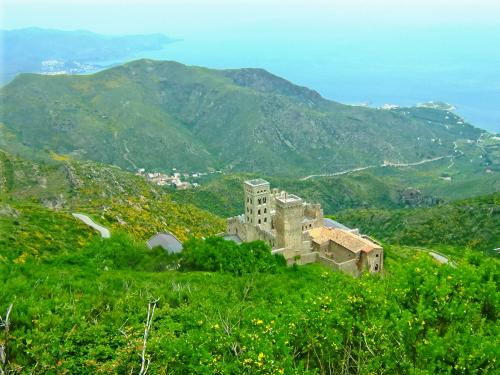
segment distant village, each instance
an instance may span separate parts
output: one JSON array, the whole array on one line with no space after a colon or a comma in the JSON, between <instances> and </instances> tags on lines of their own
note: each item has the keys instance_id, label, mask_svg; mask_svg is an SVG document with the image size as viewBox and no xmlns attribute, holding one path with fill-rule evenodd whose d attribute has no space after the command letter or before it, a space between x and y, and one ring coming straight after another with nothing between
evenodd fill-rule
<instances>
[{"instance_id":1,"label":"distant village","mask_svg":"<svg viewBox=\"0 0 500 375\"><path fill-rule=\"evenodd\" d=\"M64 61L54 59L48 60L41 61L40 68L40 73L47 75L73 74L82 74L89 73L97 71L99 67L95 65L85 63L81 63L76 61Z\"/></svg>"},{"instance_id":2,"label":"distant village","mask_svg":"<svg viewBox=\"0 0 500 375\"><path fill-rule=\"evenodd\" d=\"M184 190L198 187L200 186L199 179L210 174L219 173L223 173L220 171L200 172L186 172L182 173L177 171L175 167L172 170L172 174L170 175L158 172L146 172L145 168L141 168L137 170L136 175L144 177L148 182L155 184L159 186L168 186L173 187L179 190Z\"/></svg>"}]
</instances>

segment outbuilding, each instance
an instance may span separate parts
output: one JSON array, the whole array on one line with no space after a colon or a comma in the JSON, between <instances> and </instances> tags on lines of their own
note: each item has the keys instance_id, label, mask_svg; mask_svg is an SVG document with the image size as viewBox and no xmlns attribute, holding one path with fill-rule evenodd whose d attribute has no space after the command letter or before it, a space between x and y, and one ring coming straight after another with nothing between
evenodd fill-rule
<instances>
[{"instance_id":1,"label":"outbuilding","mask_svg":"<svg viewBox=\"0 0 500 375\"><path fill-rule=\"evenodd\" d=\"M183 246L181 242L172 234L168 232L160 232L150 238L147 242L148 248L152 249L159 246L169 253L178 253L183 250Z\"/></svg>"}]
</instances>

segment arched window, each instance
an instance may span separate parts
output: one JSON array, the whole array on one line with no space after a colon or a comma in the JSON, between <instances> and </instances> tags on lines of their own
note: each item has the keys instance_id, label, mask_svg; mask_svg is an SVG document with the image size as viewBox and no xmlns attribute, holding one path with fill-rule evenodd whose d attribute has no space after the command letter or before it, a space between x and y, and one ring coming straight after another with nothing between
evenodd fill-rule
<instances>
[{"instance_id":1,"label":"arched window","mask_svg":"<svg viewBox=\"0 0 500 375\"><path fill-rule=\"evenodd\" d=\"M267 218L264 218L264 222L267 222Z\"/></svg>"},{"instance_id":2,"label":"arched window","mask_svg":"<svg viewBox=\"0 0 500 375\"><path fill-rule=\"evenodd\" d=\"M258 224L261 224L261 219L258 219Z\"/></svg>"},{"instance_id":3,"label":"arched window","mask_svg":"<svg viewBox=\"0 0 500 375\"><path fill-rule=\"evenodd\" d=\"M258 200L258 205L261 205L262 202L260 198Z\"/></svg>"},{"instance_id":4,"label":"arched window","mask_svg":"<svg viewBox=\"0 0 500 375\"><path fill-rule=\"evenodd\" d=\"M261 210L259 208L258 210L258 215L262 214L261 213Z\"/></svg>"},{"instance_id":5,"label":"arched window","mask_svg":"<svg viewBox=\"0 0 500 375\"><path fill-rule=\"evenodd\" d=\"M264 213L267 213L267 208L264 208Z\"/></svg>"}]
</instances>

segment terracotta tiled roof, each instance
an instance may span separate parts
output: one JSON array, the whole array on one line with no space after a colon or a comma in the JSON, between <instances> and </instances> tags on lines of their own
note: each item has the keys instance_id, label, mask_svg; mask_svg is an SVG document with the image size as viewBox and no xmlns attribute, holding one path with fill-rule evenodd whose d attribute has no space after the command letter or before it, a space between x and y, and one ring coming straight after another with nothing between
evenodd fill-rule
<instances>
[{"instance_id":1,"label":"terracotta tiled roof","mask_svg":"<svg viewBox=\"0 0 500 375\"><path fill-rule=\"evenodd\" d=\"M320 227L312 229L308 231L313 241L314 241L319 244L322 244L329 241L330 237L330 232L329 228L322 226L324 227Z\"/></svg>"},{"instance_id":2,"label":"terracotta tiled roof","mask_svg":"<svg viewBox=\"0 0 500 375\"><path fill-rule=\"evenodd\" d=\"M309 233L313 241L319 244L322 244L329 241L332 241L355 253L362 251L365 252L369 252L374 249L381 249L380 245L373 242L354 233L336 228L321 227L319 228L311 229Z\"/></svg>"}]
</instances>

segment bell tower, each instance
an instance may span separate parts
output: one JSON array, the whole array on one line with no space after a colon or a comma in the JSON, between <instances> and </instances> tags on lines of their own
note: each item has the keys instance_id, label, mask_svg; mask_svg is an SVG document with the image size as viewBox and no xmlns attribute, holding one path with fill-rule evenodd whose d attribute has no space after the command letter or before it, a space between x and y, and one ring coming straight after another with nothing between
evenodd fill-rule
<instances>
[{"instance_id":1,"label":"bell tower","mask_svg":"<svg viewBox=\"0 0 500 375\"><path fill-rule=\"evenodd\" d=\"M269 229L271 224L270 201L270 183L262 179L252 179L244 182L245 204L245 222L254 226L259 226L264 229Z\"/></svg>"}]
</instances>

